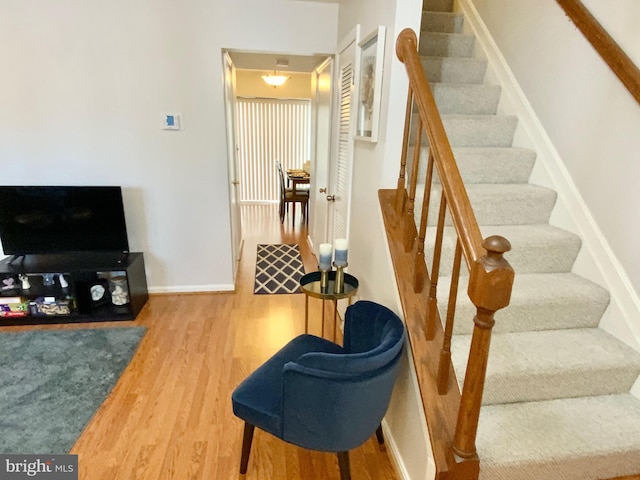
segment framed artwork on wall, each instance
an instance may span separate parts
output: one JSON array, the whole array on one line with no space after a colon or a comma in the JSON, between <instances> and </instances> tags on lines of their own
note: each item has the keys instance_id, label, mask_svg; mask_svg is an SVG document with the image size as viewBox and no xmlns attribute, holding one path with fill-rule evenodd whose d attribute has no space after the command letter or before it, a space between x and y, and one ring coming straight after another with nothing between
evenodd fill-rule
<instances>
[{"instance_id":1,"label":"framed artwork on wall","mask_svg":"<svg viewBox=\"0 0 640 480\"><path fill-rule=\"evenodd\" d=\"M380 26L365 37L358 43L359 65L357 115L356 139L372 142L377 142L380 108L385 42L385 26Z\"/></svg>"}]
</instances>

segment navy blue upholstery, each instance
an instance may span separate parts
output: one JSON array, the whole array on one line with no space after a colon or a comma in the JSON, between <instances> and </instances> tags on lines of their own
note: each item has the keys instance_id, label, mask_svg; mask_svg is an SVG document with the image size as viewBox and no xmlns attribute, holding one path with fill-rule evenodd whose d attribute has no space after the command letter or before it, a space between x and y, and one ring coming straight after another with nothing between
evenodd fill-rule
<instances>
[{"instance_id":1,"label":"navy blue upholstery","mask_svg":"<svg viewBox=\"0 0 640 480\"><path fill-rule=\"evenodd\" d=\"M397 372L405 336L403 323L392 311L381 305L368 301L360 301L347 308L345 319L344 347L312 335L300 335L292 340L240 384L232 394L233 413L246 422L290 443L306 448L330 452L347 452L365 442L377 429L388 407Z\"/></svg>"}]
</instances>

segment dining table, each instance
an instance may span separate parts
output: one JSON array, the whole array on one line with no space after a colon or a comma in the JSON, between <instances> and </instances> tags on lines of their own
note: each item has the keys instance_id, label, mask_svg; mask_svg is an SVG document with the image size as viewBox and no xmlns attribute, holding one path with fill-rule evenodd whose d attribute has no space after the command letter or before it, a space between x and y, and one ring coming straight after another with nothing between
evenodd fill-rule
<instances>
[{"instance_id":1,"label":"dining table","mask_svg":"<svg viewBox=\"0 0 640 480\"><path fill-rule=\"evenodd\" d=\"M298 169L288 169L286 173L287 173L287 187L292 189L295 197L297 196L298 186L303 185L310 185L310 175L307 171ZM293 202L292 219L292 225L295 221L296 205L297 202Z\"/></svg>"}]
</instances>

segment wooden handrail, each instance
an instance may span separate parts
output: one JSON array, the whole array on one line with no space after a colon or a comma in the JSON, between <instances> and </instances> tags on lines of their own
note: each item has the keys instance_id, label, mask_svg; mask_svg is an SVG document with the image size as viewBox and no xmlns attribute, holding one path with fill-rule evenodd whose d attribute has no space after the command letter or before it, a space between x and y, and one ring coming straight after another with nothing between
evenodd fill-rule
<instances>
[{"instance_id":1,"label":"wooden handrail","mask_svg":"<svg viewBox=\"0 0 640 480\"><path fill-rule=\"evenodd\" d=\"M580 0L557 0L557 2L576 26L583 34L640 105L640 70L596 19L588 10Z\"/></svg>"},{"instance_id":2,"label":"wooden handrail","mask_svg":"<svg viewBox=\"0 0 640 480\"><path fill-rule=\"evenodd\" d=\"M416 34L410 29L404 29L399 35L396 42L396 53L398 57L405 65L414 95L414 99L417 104L421 119L431 119L425 125L430 147L434 150L434 158L441 160L435 162L441 179L445 178L450 180L442 184L449 202L453 217L462 220L454 225L460 239L463 252L468 264L478 261L486 252L482 246L482 237L471 206L465 191L464 195L460 195L460 189L464 190L464 185L456 163L429 85L424 73L421 61L417 53L418 44Z\"/></svg>"}]
</instances>

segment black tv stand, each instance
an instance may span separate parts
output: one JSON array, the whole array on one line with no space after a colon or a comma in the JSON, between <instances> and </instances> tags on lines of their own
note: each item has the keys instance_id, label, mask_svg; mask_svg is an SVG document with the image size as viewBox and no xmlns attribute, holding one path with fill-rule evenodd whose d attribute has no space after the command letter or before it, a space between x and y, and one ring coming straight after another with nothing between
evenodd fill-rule
<instances>
[{"instance_id":1,"label":"black tv stand","mask_svg":"<svg viewBox=\"0 0 640 480\"><path fill-rule=\"evenodd\" d=\"M13 265L16 260L20 258L22 259L20 263L22 264L24 262L25 256L26 255L12 255L9 260L8 263L8 265Z\"/></svg>"},{"instance_id":2,"label":"black tv stand","mask_svg":"<svg viewBox=\"0 0 640 480\"><path fill-rule=\"evenodd\" d=\"M71 253L21 256L20 262L16 262L18 256L8 257L0 261L0 325L15 325L134 320L148 299L148 294L143 254L139 252L117 252ZM47 281L52 276L53 282Z\"/></svg>"}]
</instances>

